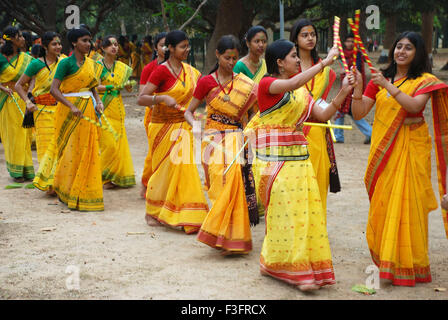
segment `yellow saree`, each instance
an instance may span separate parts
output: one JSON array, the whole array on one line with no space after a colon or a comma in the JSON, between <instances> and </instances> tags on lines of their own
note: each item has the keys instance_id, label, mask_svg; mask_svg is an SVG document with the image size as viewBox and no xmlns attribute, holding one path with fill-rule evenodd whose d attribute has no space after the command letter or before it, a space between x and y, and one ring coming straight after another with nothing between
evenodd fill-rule
<instances>
[{"instance_id":1,"label":"yellow saree","mask_svg":"<svg viewBox=\"0 0 448 320\"><path fill-rule=\"evenodd\" d=\"M68 107L58 102L55 118L55 135L48 149L43 158L33 183L38 188L44 191L52 188L57 194L60 200L71 209L82 211L100 211L104 210L100 152L98 140L98 128L94 125L73 115ZM83 114L91 119L96 119L92 96L87 95L90 89L97 86L102 70L102 66L86 56L85 62L76 73L64 78L61 84L60 89L63 94L76 94L82 92L87 94L80 96L66 96Z\"/></svg>"},{"instance_id":2,"label":"yellow saree","mask_svg":"<svg viewBox=\"0 0 448 320\"><path fill-rule=\"evenodd\" d=\"M198 231L208 211L208 206L203 192L199 175L193 156L193 140L192 129L185 120L183 112L176 109L170 108L163 104L158 104L154 106L148 130L149 149L152 153L151 162L151 169L152 173L147 183L146 204L146 219L152 218L172 227L182 227L187 234L194 233ZM174 98L180 106L187 107L191 100L200 72L184 62L183 67L186 74L184 86L178 78L175 83L168 91L156 93L160 95L168 95Z\"/></svg>"},{"instance_id":3,"label":"yellow saree","mask_svg":"<svg viewBox=\"0 0 448 320\"><path fill-rule=\"evenodd\" d=\"M120 61L116 61L112 73L108 72L105 79L102 82L103 85L113 85L114 88L100 95L103 101L105 118L102 118L103 123L107 120L119 137L118 142L110 131L103 130L100 133L100 146L103 183L111 182L116 185L122 187L129 187L135 185L135 175L125 127L125 110L120 91L132 73L132 69L128 66Z\"/></svg>"},{"instance_id":4,"label":"yellow saree","mask_svg":"<svg viewBox=\"0 0 448 320\"><path fill-rule=\"evenodd\" d=\"M330 247L325 222L325 215L322 206L318 184L312 164L309 158L308 144L302 130L304 121L309 117L314 102L306 89L302 87L292 92L286 92L281 100L275 105L260 113L260 117L250 121L245 131L250 134L250 129L254 129L256 134L256 156L253 165L257 196L266 209L266 233L263 243L260 259L261 273L265 274L294 285L313 285L323 286L335 283Z\"/></svg>"},{"instance_id":5,"label":"yellow saree","mask_svg":"<svg viewBox=\"0 0 448 320\"><path fill-rule=\"evenodd\" d=\"M230 101L226 102L223 98L225 94L220 87L213 88L207 95L206 102L207 121L205 127L205 140L202 144L202 152L203 166L205 171L206 187L212 206L204 221L198 234L198 240L214 248L233 252L246 253L252 249L249 214L250 209L257 218L258 214L252 173L247 174L240 163L234 163L225 176L224 172L243 145L242 122L251 108L256 107L256 93L257 85L245 75L239 74L233 80L233 90L229 90L230 82L223 86L229 92ZM246 185L251 184L252 188ZM216 148L217 144L221 148ZM251 193L248 188L252 189Z\"/></svg>"},{"instance_id":6,"label":"yellow saree","mask_svg":"<svg viewBox=\"0 0 448 320\"><path fill-rule=\"evenodd\" d=\"M309 143L309 147L310 159L314 168L318 182L324 212L326 213L326 201L331 178L332 186L330 189L331 192L336 192L340 191L340 186L334 153L333 145L328 128L305 126L304 131L306 137ZM319 73L305 85L315 101L319 99L326 99L336 78L336 74L330 67L326 67L323 71Z\"/></svg>"},{"instance_id":7,"label":"yellow saree","mask_svg":"<svg viewBox=\"0 0 448 320\"><path fill-rule=\"evenodd\" d=\"M38 162L40 163L55 133L54 120L57 101L51 96L50 91L51 84L58 65L61 60L67 56L61 55L58 60L49 66L49 69L45 67L40 70L35 76L35 84L32 93L39 109L53 112L46 112L40 111L34 112L34 118L36 133L36 145Z\"/></svg>"},{"instance_id":8,"label":"yellow saree","mask_svg":"<svg viewBox=\"0 0 448 320\"><path fill-rule=\"evenodd\" d=\"M5 157L7 169L11 177L16 178L23 178L27 180L34 178L34 169L32 160L31 145L32 133L31 129L22 128L23 119L26 108L26 104L15 91L13 93L13 98L2 91L0 91L0 136L5 152ZM15 82L18 80L25 71L27 66L33 58L26 53L22 52L10 60L11 64L7 64L0 72L0 83L14 90Z\"/></svg>"},{"instance_id":9,"label":"yellow saree","mask_svg":"<svg viewBox=\"0 0 448 320\"><path fill-rule=\"evenodd\" d=\"M370 205L366 236L372 258L380 270L380 278L392 280L393 285L413 286L418 282L431 282L430 265L428 255L428 213L438 207L431 183L431 143L428 127L422 115L417 116L408 114L393 97L388 96L387 91L383 89L376 94L376 106L372 137L372 142L364 181L370 198ZM448 101L447 86L431 74L424 74L416 79L398 79L394 85L402 84L399 89L412 97L424 93L431 93L433 113L440 190L442 194L446 192L446 145L448 137ZM443 217L446 223L446 211ZM413 116L413 121L406 121Z\"/></svg>"}]
</instances>

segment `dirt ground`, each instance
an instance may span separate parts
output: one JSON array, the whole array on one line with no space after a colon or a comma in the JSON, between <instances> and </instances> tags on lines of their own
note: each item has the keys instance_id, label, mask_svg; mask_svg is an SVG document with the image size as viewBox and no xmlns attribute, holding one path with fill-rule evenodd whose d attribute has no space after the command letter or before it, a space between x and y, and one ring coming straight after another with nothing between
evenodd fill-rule
<instances>
[{"instance_id":1,"label":"dirt ground","mask_svg":"<svg viewBox=\"0 0 448 320\"><path fill-rule=\"evenodd\" d=\"M375 295L365 296L350 290L354 284L364 284L368 276L364 271L372 264L365 237L369 203L363 180L370 146L362 144L364 138L358 128L345 132L345 144L335 144L338 167L343 191L328 196L328 230L337 284L312 293L302 293L294 287L259 274L259 256L264 235L264 221L253 229L253 251L244 256L223 257L215 250L197 241L195 236L163 227L149 227L145 221L145 201L139 197L140 185L129 189L104 190L105 211L98 213L82 213L68 210L63 204L37 190L19 189L5 190L5 186L12 182L6 170L3 148L0 144L0 299L367 299L448 299L448 292L435 292L436 287L448 288L448 241L445 235L440 208L429 214L429 250L433 282L412 287L395 287L383 282ZM124 94L127 112L126 125L137 180L140 181L144 160L147 150L147 141L142 122L145 109L136 104L135 95ZM79 290L70 290L66 283L76 275L69 273L73 268L79 271ZM448 59L448 55L438 55L435 62L437 71ZM433 188L437 190L435 159L433 153ZM429 124L431 115L430 108L426 108L425 115ZM437 75L447 81L448 75L435 71ZM334 96L339 86L335 86L330 98ZM372 111L367 118L371 123L373 116ZM346 117L346 124L353 124L352 120ZM53 231L41 231L48 227Z\"/></svg>"}]
</instances>

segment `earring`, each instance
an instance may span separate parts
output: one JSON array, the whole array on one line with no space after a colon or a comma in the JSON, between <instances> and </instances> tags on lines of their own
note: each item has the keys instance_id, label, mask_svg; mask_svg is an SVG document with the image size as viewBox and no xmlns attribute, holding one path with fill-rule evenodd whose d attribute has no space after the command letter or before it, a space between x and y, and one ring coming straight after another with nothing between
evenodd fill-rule
<instances>
[{"instance_id":1,"label":"earring","mask_svg":"<svg viewBox=\"0 0 448 320\"><path fill-rule=\"evenodd\" d=\"M280 74L285 72L284 68L282 66L279 71L280 73Z\"/></svg>"}]
</instances>

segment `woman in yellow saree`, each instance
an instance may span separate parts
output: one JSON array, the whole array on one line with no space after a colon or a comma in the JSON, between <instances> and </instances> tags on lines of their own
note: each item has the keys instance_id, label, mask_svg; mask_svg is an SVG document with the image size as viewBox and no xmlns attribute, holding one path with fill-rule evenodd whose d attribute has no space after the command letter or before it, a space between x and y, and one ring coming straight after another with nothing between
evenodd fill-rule
<instances>
[{"instance_id":1,"label":"woman in yellow saree","mask_svg":"<svg viewBox=\"0 0 448 320\"><path fill-rule=\"evenodd\" d=\"M167 34L165 42L169 50L165 54L166 62L162 63L151 75L148 82L139 97L138 104L146 106L153 106L153 111L148 129L149 149L152 153L151 164L152 173L147 184L146 203L146 217L148 224L153 225L156 221L172 227L182 227L187 234L198 232L208 210L208 206L203 192L200 179L193 155L193 144L192 127L185 121L184 111L193 97L193 93L201 73L189 65L182 62L187 59L190 49L187 36L183 31L175 30Z\"/></svg>"},{"instance_id":2,"label":"woman in yellow saree","mask_svg":"<svg viewBox=\"0 0 448 320\"><path fill-rule=\"evenodd\" d=\"M248 49L248 54L239 60L236 64L234 68L234 73L242 73L251 79L256 83L259 83L260 81L266 73L266 62L262 57L265 52L267 44L267 31L261 26L253 26L247 31L245 38L245 42Z\"/></svg>"},{"instance_id":3,"label":"woman in yellow saree","mask_svg":"<svg viewBox=\"0 0 448 320\"><path fill-rule=\"evenodd\" d=\"M33 58L25 52L20 52L20 47L22 47L25 41L20 31L14 27L7 27L3 33L3 37L5 44L1 47L0 62L0 136L5 152L6 167L11 177L17 182L21 182L34 179L34 171L31 150L31 142L32 134L31 129L22 128L22 124L26 107L24 102L15 90L16 81L20 78Z\"/></svg>"},{"instance_id":4,"label":"woman in yellow saree","mask_svg":"<svg viewBox=\"0 0 448 320\"><path fill-rule=\"evenodd\" d=\"M206 187L212 206L204 221L198 234L198 240L214 248L222 250L222 254L239 253L248 253L252 248L250 224L256 225L259 219L252 171L249 164L234 163L225 175L224 172L243 145L243 121L258 111L256 100L256 93L257 85L244 74L234 75L233 68L238 59L239 49L238 41L233 35L222 36L217 45L216 54L219 63L210 73L199 81L195 91L193 100L185 113L185 117L190 125L194 125L193 113L202 101L206 98L207 121L205 125L205 139L202 144L202 160L205 173Z\"/></svg>"},{"instance_id":5,"label":"woman in yellow saree","mask_svg":"<svg viewBox=\"0 0 448 320\"><path fill-rule=\"evenodd\" d=\"M118 44L117 39L113 36L106 36L103 41L103 51L105 54L104 58L99 62L103 67L103 73L101 79L101 83L97 88L104 105L104 116L102 121L111 126L116 135L109 131L104 130L100 132L100 146L102 170L102 177L105 188L122 187L130 187L135 185L135 175L125 127L125 116L126 112L123 103L120 90L125 87L129 90L130 87L125 85L132 73L132 69L124 63L115 60L118 50Z\"/></svg>"},{"instance_id":6,"label":"woman in yellow saree","mask_svg":"<svg viewBox=\"0 0 448 320\"><path fill-rule=\"evenodd\" d=\"M39 59L34 59L28 66L24 73L15 85L16 90L22 99L26 101L27 113L33 113L35 127L36 129L36 142L38 163L40 163L55 133L54 128L54 121L57 102L50 93L51 84L58 64L66 55L60 55L62 47L60 38L58 34L50 31L45 33L42 37L42 46L40 50ZM34 87L31 94L27 95L24 89L34 78Z\"/></svg>"},{"instance_id":7,"label":"woman in yellow saree","mask_svg":"<svg viewBox=\"0 0 448 320\"><path fill-rule=\"evenodd\" d=\"M159 64L163 63L165 59L164 57L165 51L164 52L166 32L158 33L154 41L156 49L154 52L153 60L148 64L144 68L141 75L140 80L139 93L142 91L148 81L149 77ZM152 153L149 148L146 156L143 171L141 180L142 184L140 195L144 200L146 196L147 183L151 174L151 157ZM148 127L151 118L152 108L148 107L145 108L144 125L147 136L148 136Z\"/></svg>"},{"instance_id":8,"label":"woman in yellow saree","mask_svg":"<svg viewBox=\"0 0 448 320\"><path fill-rule=\"evenodd\" d=\"M72 56L64 59L59 63L50 91L58 102L55 117L55 135L40 164L38 172L34 180L34 185L42 191L54 190L61 201L67 205L69 209L83 211L104 211L101 171L101 163L98 139L98 128L84 118L87 117L93 121L97 118L96 112L101 113L103 109L103 105L95 89L98 83L102 70L102 66L86 56L90 47L90 32L85 29L71 29L66 36L74 49Z\"/></svg>"},{"instance_id":9,"label":"woman in yellow saree","mask_svg":"<svg viewBox=\"0 0 448 320\"><path fill-rule=\"evenodd\" d=\"M149 63L150 63L153 58L153 52L154 50L152 46L152 38L150 35L146 35L143 41L143 44L141 48L142 54L142 58L143 66L145 66ZM155 42L154 45L157 49L157 45Z\"/></svg>"},{"instance_id":10,"label":"woman in yellow saree","mask_svg":"<svg viewBox=\"0 0 448 320\"><path fill-rule=\"evenodd\" d=\"M321 127L317 127L305 126L303 130L309 144L310 158L314 168L318 182L324 211L326 213L327 194L330 186L330 192L335 193L341 191L333 144L330 133L330 129ZM300 59L299 73L305 71L314 65L319 63L320 59L316 48L318 32L315 26L308 19L300 19L294 25L291 31L290 40L295 43ZM315 101L326 100L333 84L336 78L336 74L331 68L327 66L307 83L306 87ZM307 122L320 122L312 118Z\"/></svg>"},{"instance_id":11,"label":"woman in yellow saree","mask_svg":"<svg viewBox=\"0 0 448 320\"><path fill-rule=\"evenodd\" d=\"M256 142L253 169L257 193L257 197L264 204L266 215L266 233L261 252L260 261L261 273L297 286L301 290L315 290L325 285L335 284L330 247L325 222L325 218L315 173L309 157L308 144L303 132L303 123L310 116L323 120L335 113L339 104L343 101L352 88L348 83L349 78L344 82L343 91L325 108L315 103L304 85L326 66L333 63L333 57L338 55L337 47L332 48L325 59L302 73L298 73L299 59L293 43L286 40L278 40L267 47L266 56L268 72L271 76L267 76L260 81L258 91L258 103L261 117L251 119L245 130L247 134L251 134L250 130L254 130Z\"/></svg>"},{"instance_id":12,"label":"woman in yellow saree","mask_svg":"<svg viewBox=\"0 0 448 320\"><path fill-rule=\"evenodd\" d=\"M428 213L438 207L431 183L431 143L427 125L423 116L423 111L428 100L431 96L440 195L446 194L446 184L448 121L448 86L428 72L430 65L424 42L420 35L414 32L404 32L396 40L389 53L389 66L380 72L375 73L362 96L362 84L358 84L353 95L352 113L356 120L365 116L376 102L375 116L373 126L371 148L364 180L370 201L370 205L366 235L373 262L380 268L380 278L391 280L393 285L412 286L419 282L432 282L428 252ZM444 224L448 235L446 213L443 209ZM358 71L357 78L362 78Z\"/></svg>"}]
</instances>

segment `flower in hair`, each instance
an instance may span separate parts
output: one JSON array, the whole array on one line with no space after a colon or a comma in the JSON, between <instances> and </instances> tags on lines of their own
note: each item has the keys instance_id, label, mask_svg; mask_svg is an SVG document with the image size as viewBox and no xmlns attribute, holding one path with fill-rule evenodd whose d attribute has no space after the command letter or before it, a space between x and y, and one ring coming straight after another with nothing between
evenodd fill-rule
<instances>
[{"instance_id":1,"label":"flower in hair","mask_svg":"<svg viewBox=\"0 0 448 320\"><path fill-rule=\"evenodd\" d=\"M11 41L11 38L5 34L3 34L3 39L9 41Z\"/></svg>"}]
</instances>

